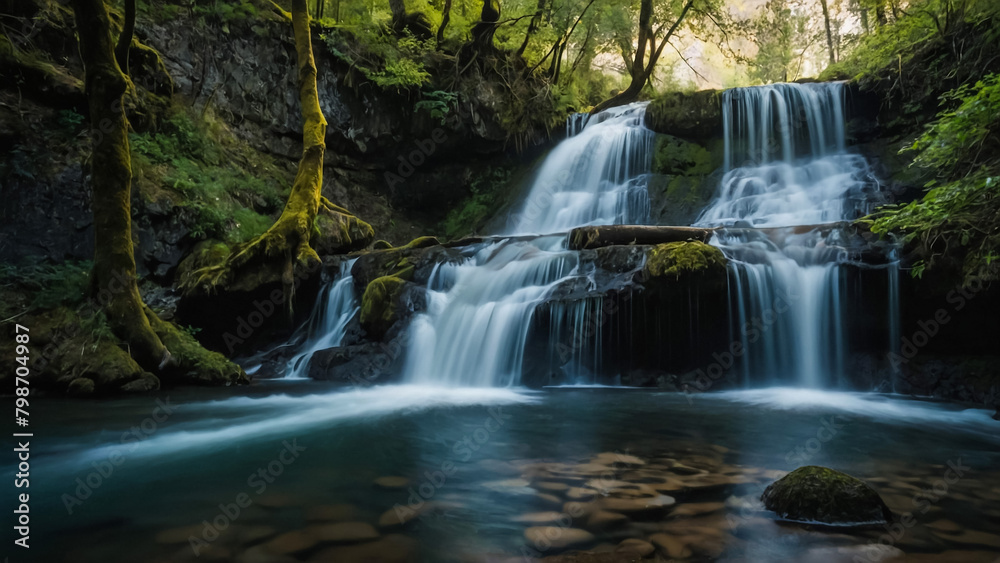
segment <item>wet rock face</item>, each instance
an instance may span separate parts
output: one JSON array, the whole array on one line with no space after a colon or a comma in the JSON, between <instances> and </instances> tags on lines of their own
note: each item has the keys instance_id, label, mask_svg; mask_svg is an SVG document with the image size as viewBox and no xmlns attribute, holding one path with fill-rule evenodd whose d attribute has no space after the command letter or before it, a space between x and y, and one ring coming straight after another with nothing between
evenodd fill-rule
<instances>
[{"instance_id":1,"label":"wet rock face","mask_svg":"<svg viewBox=\"0 0 1000 563\"><path fill-rule=\"evenodd\" d=\"M782 518L793 521L841 526L876 524L884 524L892 519L892 513L875 490L859 479L828 468L816 466L805 466L797 469L767 487L761 498L766 508L776 513Z\"/></svg>"},{"instance_id":2,"label":"wet rock face","mask_svg":"<svg viewBox=\"0 0 1000 563\"><path fill-rule=\"evenodd\" d=\"M690 140L705 140L720 136L722 132L722 117L721 92L716 90L705 90L692 93L673 92L657 98L648 107L645 118L646 126L656 132Z\"/></svg>"}]
</instances>

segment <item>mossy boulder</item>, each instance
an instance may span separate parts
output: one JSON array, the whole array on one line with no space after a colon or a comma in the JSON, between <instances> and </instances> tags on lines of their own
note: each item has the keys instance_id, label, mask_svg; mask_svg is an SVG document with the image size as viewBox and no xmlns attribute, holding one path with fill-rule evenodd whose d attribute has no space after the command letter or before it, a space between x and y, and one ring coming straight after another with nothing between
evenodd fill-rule
<instances>
[{"instance_id":1,"label":"mossy boulder","mask_svg":"<svg viewBox=\"0 0 1000 563\"><path fill-rule=\"evenodd\" d=\"M59 307L52 309L31 313L20 318L18 322L31 327L32 362L30 366L34 386L38 389L59 394L66 393L74 395L104 395L125 392L154 390L160 387L159 379L139 366L111 333L102 315L83 316L72 308ZM13 323L4 328L8 342L13 343ZM13 358L14 352L12 343L8 348L0 345L0 349Z\"/></svg>"},{"instance_id":2,"label":"mossy boulder","mask_svg":"<svg viewBox=\"0 0 1000 563\"><path fill-rule=\"evenodd\" d=\"M374 280L368 284L362 297L360 321L363 328L372 340L381 340L392 326L402 317L401 297L407 282L399 276L384 276Z\"/></svg>"},{"instance_id":3,"label":"mossy boulder","mask_svg":"<svg viewBox=\"0 0 1000 563\"><path fill-rule=\"evenodd\" d=\"M884 524L892 519L892 513L876 491L859 479L835 470L818 466L805 466L797 469L767 487L761 498L766 508L776 513L783 519L806 523L816 523L837 526Z\"/></svg>"},{"instance_id":4,"label":"mossy boulder","mask_svg":"<svg viewBox=\"0 0 1000 563\"><path fill-rule=\"evenodd\" d=\"M691 93L685 92L672 92L659 97L650 103L645 114L645 124L653 131L685 139L703 141L722 135L722 117L721 92L716 90L704 90Z\"/></svg>"},{"instance_id":5,"label":"mossy boulder","mask_svg":"<svg viewBox=\"0 0 1000 563\"><path fill-rule=\"evenodd\" d=\"M703 145L687 141L671 135L656 135L653 163L653 172L657 174L691 176L705 176L711 173L723 164L721 151L714 153Z\"/></svg>"},{"instance_id":6,"label":"mossy boulder","mask_svg":"<svg viewBox=\"0 0 1000 563\"><path fill-rule=\"evenodd\" d=\"M664 278L679 279L683 276L691 274L713 274L724 275L727 261L721 251L717 248L702 242L694 241L674 242L657 245L650 248L644 270L647 278Z\"/></svg>"},{"instance_id":7,"label":"mossy boulder","mask_svg":"<svg viewBox=\"0 0 1000 563\"><path fill-rule=\"evenodd\" d=\"M162 375L172 383L191 383L205 385L227 385L248 383L249 379L243 369L218 352L207 350L190 334L181 330L172 323L161 320L156 314L147 308L145 313L154 331L172 355L172 361Z\"/></svg>"}]
</instances>

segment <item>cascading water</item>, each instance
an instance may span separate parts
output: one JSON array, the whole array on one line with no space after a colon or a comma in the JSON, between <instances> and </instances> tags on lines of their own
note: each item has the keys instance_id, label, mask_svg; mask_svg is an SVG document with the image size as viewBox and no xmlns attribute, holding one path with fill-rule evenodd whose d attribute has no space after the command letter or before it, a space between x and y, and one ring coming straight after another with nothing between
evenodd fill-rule
<instances>
[{"instance_id":1,"label":"cascading water","mask_svg":"<svg viewBox=\"0 0 1000 563\"><path fill-rule=\"evenodd\" d=\"M846 340L841 266L848 258L841 232L828 224L850 221L869 211L879 185L866 158L846 151L844 124L844 85L840 83L784 84L729 90L722 97L727 168L717 197L696 222L696 226L733 228L720 230L713 240L730 258L730 286L734 304L734 336L743 343L743 367L747 383L789 382L810 387L837 385L843 372Z\"/></svg>"},{"instance_id":2,"label":"cascading water","mask_svg":"<svg viewBox=\"0 0 1000 563\"><path fill-rule=\"evenodd\" d=\"M321 290L318 303L305 327L307 337L299 350L286 365L285 379L305 379L308 375L309 361L315 352L329 348L339 346L343 340L348 323L358 314L360 308L354 289L354 281L351 272L355 260L347 260L340 265L338 276Z\"/></svg>"},{"instance_id":3,"label":"cascading water","mask_svg":"<svg viewBox=\"0 0 1000 563\"><path fill-rule=\"evenodd\" d=\"M430 278L428 310L412 322L404 378L408 382L427 384L475 386L505 386L519 384L526 341L534 311L557 286L572 278L581 278L585 284L590 273L580 264L578 253L567 250L565 236L541 236L532 240L508 239L468 248L464 262L440 264ZM645 104L636 104L599 113L582 125L581 117L571 118L567 130L572 136L558 145L545 160L520 212L513 217L509 233L563 233L574 227L595 224L648 223L649 203L646 186L652 152L653 133L643 126Z\"/></svg>"}]
</instances>

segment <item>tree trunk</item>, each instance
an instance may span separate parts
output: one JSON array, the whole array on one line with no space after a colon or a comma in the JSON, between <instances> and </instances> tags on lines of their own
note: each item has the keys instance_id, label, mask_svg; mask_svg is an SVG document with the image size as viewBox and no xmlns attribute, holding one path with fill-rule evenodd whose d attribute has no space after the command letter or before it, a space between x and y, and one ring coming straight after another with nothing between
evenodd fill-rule
<instances>
[{"instance_id":1,"label":"tree trunk","mask_svg":"<svg viewBox=\"0 0 1000 563\"><path fill-rule=\"evenodd\" d=\"M450 21L450 15L452 4L452 0L445 0L445 2L442 11L442 20L437 32L436 41L438 49L440 49L445 37L445 31Z\"/></svg>"},{"instance_id":2,"label":"tree trunk","mask_svg":"<svg viewBox=\"0 0 1000 563\"><path fill-rule=\"evenodd\" d=\"M181 290L190 293L199 289L208 293L222 288L237 287L247 290L247 283L255 288L268 281L261 272L268 271L271 278L278 277L283 285L289 314L293 303L296 267L305 268L318 261L320 257L310 244L313 231L317 228L317 217L322 214L339 224L341 234L339 246L344 252L362 248L374 237L371 227L327 200L321 195L327 123L320 107L317 86L317 72L311 42L310 17L306 0L292 0L292 19L297 61L297 84L303 119L303 153L290 194L280 217L265 233L245 244L236 246L221 264L203 267L187 275L180 283ZM248 280L244 285L239 280Z\"/></svg>"},{"instance_id":3,"label":"tree trunk","mask_svg":"<svg viewBox=\"0 0 1000 563\"><path fill-rule=\"evenodd\" d=\"M652 27L653 5L652 0L642 0L639 24L639 35L637 47L630 71L631 81L626 90L598 105L591 111L591 116L609 108L627 104L636 101L646 83L651 77L663 49L673 35L679 27L694 4L694 0L688 0L675 21L657 46L655 33ZM648 64L646 60L647 46L650 51Z\"/></svg>"},{"instance_id":4,"label":"tree trunk","mask_svg":"<svg viewBox=\"0 0 1000 563\"><path fill-rule=\"evenodd\" d=\"M92 134L93 152L91 160L92 206L95 234L95 251L92 278L92 291L96 301L102 305L113 333L128 344L131 355L145 369L159 371L171 356L147 320L137 285L131 226L130 194L132 173L127 121L123 106L124 96L130 85L116 60L109 16L103 0L72 0L78 30L81 56L85 70L85 88L88 99Z\"/></svg>"},{"instance_id":5,"label":"tree trunk","mask_svg":"<svg viewBox=\"0 0 1000 563\"><path fill-rule=\"evenodd\" d=\"M824 19L825 30L829 53L829 59L831 65L836 63L836 56L834 46L831 23L827 0L820 0L821 7Z\"/></svg>"},{"instance_id":6,"label":"tree trunk","mask_svg":"<svg viewBox=\"0 0 1000 563\"><path fill-rule=\"evenodd\" d=\"M537 9L529 23L524 40L516 52L516 57L522 57L529 43L530 39L540 26L542 16L545 10L546 0L538 0Z\"/></svg>"},{"instance_id":7,"label":"tree trunk","mask_svg":"<svg viewBox=\"0 0 1000 563\"><path fill-rule=\"evenodd\" d=\"M115 57L120 69L125 75L129 75L129 53L134 33L136 10L136 0L125 0L123 28L118 40L115 50Z\"/></svg>"},{"instance_id":8,"label":"tree trunk","mask_svg":"<svg viewBox=\"0 0 1000 563\"><path fill-rule=\"evenodd\" d=\"M390 8L392 25L394 29L402 30L405 25L406 9L404 0L389 0L389 6Z\"/></svg>"},{"instance_id":9,"label":"tree trunk","mask_svg":"<svg viewBox=\"0 0 1000 563\"><path fill-rule=\"evenodd\" d=\"M473 42L476 46L476 52L485 52L493 49L493 40L497 25L501 15L499 5L493 7L494 0L483 0L483 5L480 20L472 29Z\"/></svg>"}]
</instances>

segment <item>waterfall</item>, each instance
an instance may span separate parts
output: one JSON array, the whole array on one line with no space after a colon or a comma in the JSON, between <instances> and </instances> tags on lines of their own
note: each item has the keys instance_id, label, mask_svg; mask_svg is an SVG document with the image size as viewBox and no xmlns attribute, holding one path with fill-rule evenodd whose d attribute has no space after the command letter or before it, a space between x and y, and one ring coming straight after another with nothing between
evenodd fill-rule
<instances>
[{"instance_id":1,"label":"waterfall","mask_svg":"<svg viewBox=\"0 0 1000 563\"><path fill-rule=\"evenodd\" d=\"M309 360L318 351L339 346L343 340L346 328L352 319L358 314L360 307L354 289L354 282L351 270L356 259L341 262L337 278L324 286L321 290L318 302L305 326L306 338L298 351L287 364L285 372L285 379L308 379Z\"/></svg>"},{"instance_id":2,"label":"waterfall","mask_svg":"<svg viewBox=\"0 0 1000 563\"><path fill-rule=\"evenodd\" d=\"M508 386L520 383L526 342L535 309L561 284L577 277L586 284L591 273L579 263L579 253L567 250L566 237L560 234L527 240L510 238L468 247L463 262L440 264L430 276L428 310L415 318L410 327L403 379L415 383L460 386ZM552 150L543 163L523 205L509 225L509 233L564 233L577 226L596 224L649 223L649 203L646 186L651 163L654 134L643 126L645 104L635 104L602 112L585 121L580 117L570 117L567 133L575 133Z\"/></svg>"},{"instance_id":3,"label":"waterfall","mask_svg":"<svg viewBox=\"0 0 1000 563\"><path fill-rule=\"evenodd\" d=\"M721 229L712 241L730 257L730 290L733 306L733 338L742 343L744 379L748 383L790 383L808 387L835 386L842 383L846 348L843 265L849 258L840 231L828 224L851 221L868 212L879 187L871 166L863 156L847 152L844 125L844 85L840 83L815 84L779 84L725 91L722 98L725 142L725 172L716 198L695 224L708 227L753 227L767 230Z\"/></svg>"},{"instance_id":4,"label":"waterfall","mask_svg":"<svg viewBox=\"0 0 1000 563\"><path fill-rule=\"evenodd\" d=\"M605 111L591 117L583 128L553 149L542 165L522 207L511 219L508 232L514 234L560 233L583 225L644 224L649 222L649 200L646 186L650 170L655 134L643 125L646 103L637 103ZM580 127L581 118L571 116L569 130Z\"/></svg>"}]
</instances>

